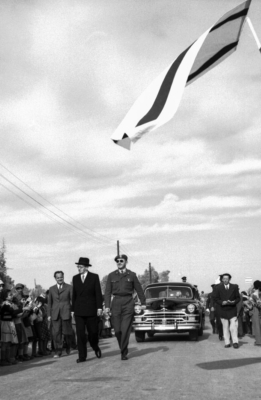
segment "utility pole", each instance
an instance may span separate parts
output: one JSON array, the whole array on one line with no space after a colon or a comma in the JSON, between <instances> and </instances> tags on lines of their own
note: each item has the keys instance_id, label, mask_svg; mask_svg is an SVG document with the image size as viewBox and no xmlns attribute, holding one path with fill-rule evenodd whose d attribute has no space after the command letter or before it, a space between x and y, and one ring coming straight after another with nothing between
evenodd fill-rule
<instances>
[{"instance_id":1,"label":"utility pole","mask_svg":"<svg viewBox=\"0 0 261 400\"><path fill-rule=\"evenodd\" d=\"M151 263L149 263L149 280L151 284L152 282L152 276Z\"/></svg>"},{"instance_id":2,"label":"utility pole","mask_svg":"<svg viewBox=\"0 0 261 400\"><path fill-rule=\"evenodd\" d=\"M119 240L117 240L117 256L121 255L120 254L120 247Z\"/></svg>"}]
</instances>

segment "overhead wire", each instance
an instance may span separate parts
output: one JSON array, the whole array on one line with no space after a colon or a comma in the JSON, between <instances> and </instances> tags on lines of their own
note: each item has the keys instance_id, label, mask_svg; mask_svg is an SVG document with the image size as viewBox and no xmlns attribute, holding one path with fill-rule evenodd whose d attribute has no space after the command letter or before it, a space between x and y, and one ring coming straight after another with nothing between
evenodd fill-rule
<instances>
[{"instance_id":1,"label":"overhead wire","mask_svg":"<svg viewBox=\"0 0 261 400\"><path fill-rule=\"evenodd\" d=\"M21 179L12 172L5 166L1 163L0 162L0 166L6 170L7 171L24 185L28 188L38 196L48 203L53 207L70 219L83 227L87 230L111 242L114 242L115 244L115 240L108 237L98 232L87 227L83 224L72 217L56 206L43 196L33 189Z\"/></svg>"},{"instance_id":2,"label":"overhead wire","mask_svg":"<svg viewBox=\"0 0 261 400\"><path fill-rule=\"evenodd\" d=\"M45 209L49 213L53 214L56 218L51 216L39 208L35 206L8 188L4 185L0 183L0 185L20 199L30 206L37 210L39 212L47 217L51 220L58 223L63 226L80 235L85 238L88 237L104 243L104 239L111 243L117 241L105 235L99 233L92 229L88 228L83 224L79 222L72 217L56 206L43 196L33 189L26 183L0 162L0 166L3 168L15 178L28 188L34 193L49 204L68 218L69 218L77 224L82 226L86 230L84 230L73 224L44 205L11 181L2 174L0 172L0 177L1 177L14 187L41 207ZM121 248L127 253L128 257L132 259L131 252L127 249L126 245L120 244ZM147 266L147 263L142 261L141 263ZM86 231L92 232L90 233ZM60 219L61 221L57 220Z\"/></svg>"},{"instance_id":3,"label":"overhead wire","mask_svg":"<svg viewBox=\"0 0 261 400\"><path fill-rule=\"evenodd\" d=\"M61 225L67 229L76 233L82 237L86 238L79 232L77 232L70 227L65 225L61 222L57 220L53 217L49 215L32 204L27 201L16 193L4 185L5 184L0 183L0 185L6 189L8 191L27 204L35 209L39 212L44 215L51 220L55 222L57 222Z\"/></svg>"},{"instance_id":4,"label":"overhead wire","mask_svg":"<svg viewBox=\"0 0 261 400\"><path fill-rule=\"evenodd\" d=\"M36 203L58 218L67 224L72 227L76 230L84 234L86 238L87 237L90 238L90 237L101 242L101 239L94 236L93 236L87 232L76 226L71 223L64 218L58 215L58 214L51 210L46 207L27 193L1 174L0 175L0 176L13 186L24 194ZM39 210L38 207L37 210Z\"/></svg>"}]
</instances>

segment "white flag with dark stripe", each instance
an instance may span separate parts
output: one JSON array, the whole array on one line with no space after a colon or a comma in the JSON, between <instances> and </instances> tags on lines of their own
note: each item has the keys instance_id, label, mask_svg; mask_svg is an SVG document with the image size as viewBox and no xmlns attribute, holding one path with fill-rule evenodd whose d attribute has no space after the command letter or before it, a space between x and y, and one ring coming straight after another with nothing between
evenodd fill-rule
<instances>
[{"instance_id":1,"label":"white flag with dark stripe","mask_svg":"<svg viewBox=\"0 0 261 400\"><path fill-rule=\"evenodd\" d=\"M117 144L130 150L131 142L135 143L139 139L146 133L151 131L166 123L173 117L177 110L185 87L214 67L236 50L239 40L242 28L250 6L251 0L247 0L226 14L221 18L190 46L178 56L176 60L148 87L136 101L124 119L113 134L111 138Z\"/></svg>"}]
</instances>

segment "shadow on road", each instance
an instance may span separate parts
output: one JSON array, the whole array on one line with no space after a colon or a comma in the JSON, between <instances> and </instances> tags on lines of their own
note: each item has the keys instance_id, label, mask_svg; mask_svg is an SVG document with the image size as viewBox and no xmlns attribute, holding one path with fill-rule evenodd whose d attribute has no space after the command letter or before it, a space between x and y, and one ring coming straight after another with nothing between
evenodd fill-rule
<instances>
[{"instance_id":1,"label":"shadow on road","mask_svg":"<svg viewBox=\"0 0 261 400\"><path fill-rule=\"evenodd\" d=\"M0 372L0 376L3 376L20 372L25 370L34 369L37 367L44 367L52 364L56 362L56 360L52 360L45 362L38 363L32 360L33 361L22 362L24 363L10 366L1 367Z\"/></svg>"},{"instance_id":2,"label":"shadow on road","mask_svg":"<svg viewBox=\"0 0 261 400\"><path fill-rule=\"evenodd\" d=\"M197 364L195 365L201 368L207 370L212 370L227 369L236 368L253 364L260 363L261 363L261 359L260 357L258 358L248 358L229 360L222 360Z\"/></svg>"},{"instance_id":3,"label":"shadow on road","mask_svg":"<svg viewBox=\"0 0 261 400\"><path fill-rule=\"evenodd\" d=\"M131 358L140 357L145 355L161 351L165 352L169 350L169 347L165 346L159 346L155 347L141 349L139 348L129 348L130 359Z\"/></svg>"},{"instance_id":4,"label":"shadow on road","mask_svg":"<svg viewBox=\"0 0 261 400\"><path fill-rule=\"evenodd\" d=\"M100 382L105 383L111 381L119 381L119 377L118 376L112 377L108 377L104 376L106 377L95 377L83 379L71 379L73 378L65 379L54 380L51 382L59 382L57 383L64 382L83 383L94 382ZM121 377L120 381L129 382L130 380Z\"/></svg>"}]
</instances>

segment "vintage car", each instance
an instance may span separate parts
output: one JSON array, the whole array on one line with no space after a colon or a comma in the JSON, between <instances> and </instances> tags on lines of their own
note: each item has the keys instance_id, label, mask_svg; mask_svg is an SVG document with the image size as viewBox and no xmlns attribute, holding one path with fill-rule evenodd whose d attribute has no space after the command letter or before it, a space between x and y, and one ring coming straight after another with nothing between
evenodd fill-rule
<instances>
[{"instance_id":1,"label":"vintage car","mask_svg":"<svg viewBox=\"0 0 261 400\"><path fill-rule=\"evenodd\" d=\"M204 307L200 300L199 294L195 286L189 283L173 282L163 282L159 283L150 284L145 288L146 304L146 310L137 303L135 305L135 312L133 325L133 329L137 342L144 342L146 332L148 337L152 337L156 333L181 333L188 332L190 340L198 340L198 336L203 335L204 324L205 320L205 312Z\"/></svg>"}]
</instances>

